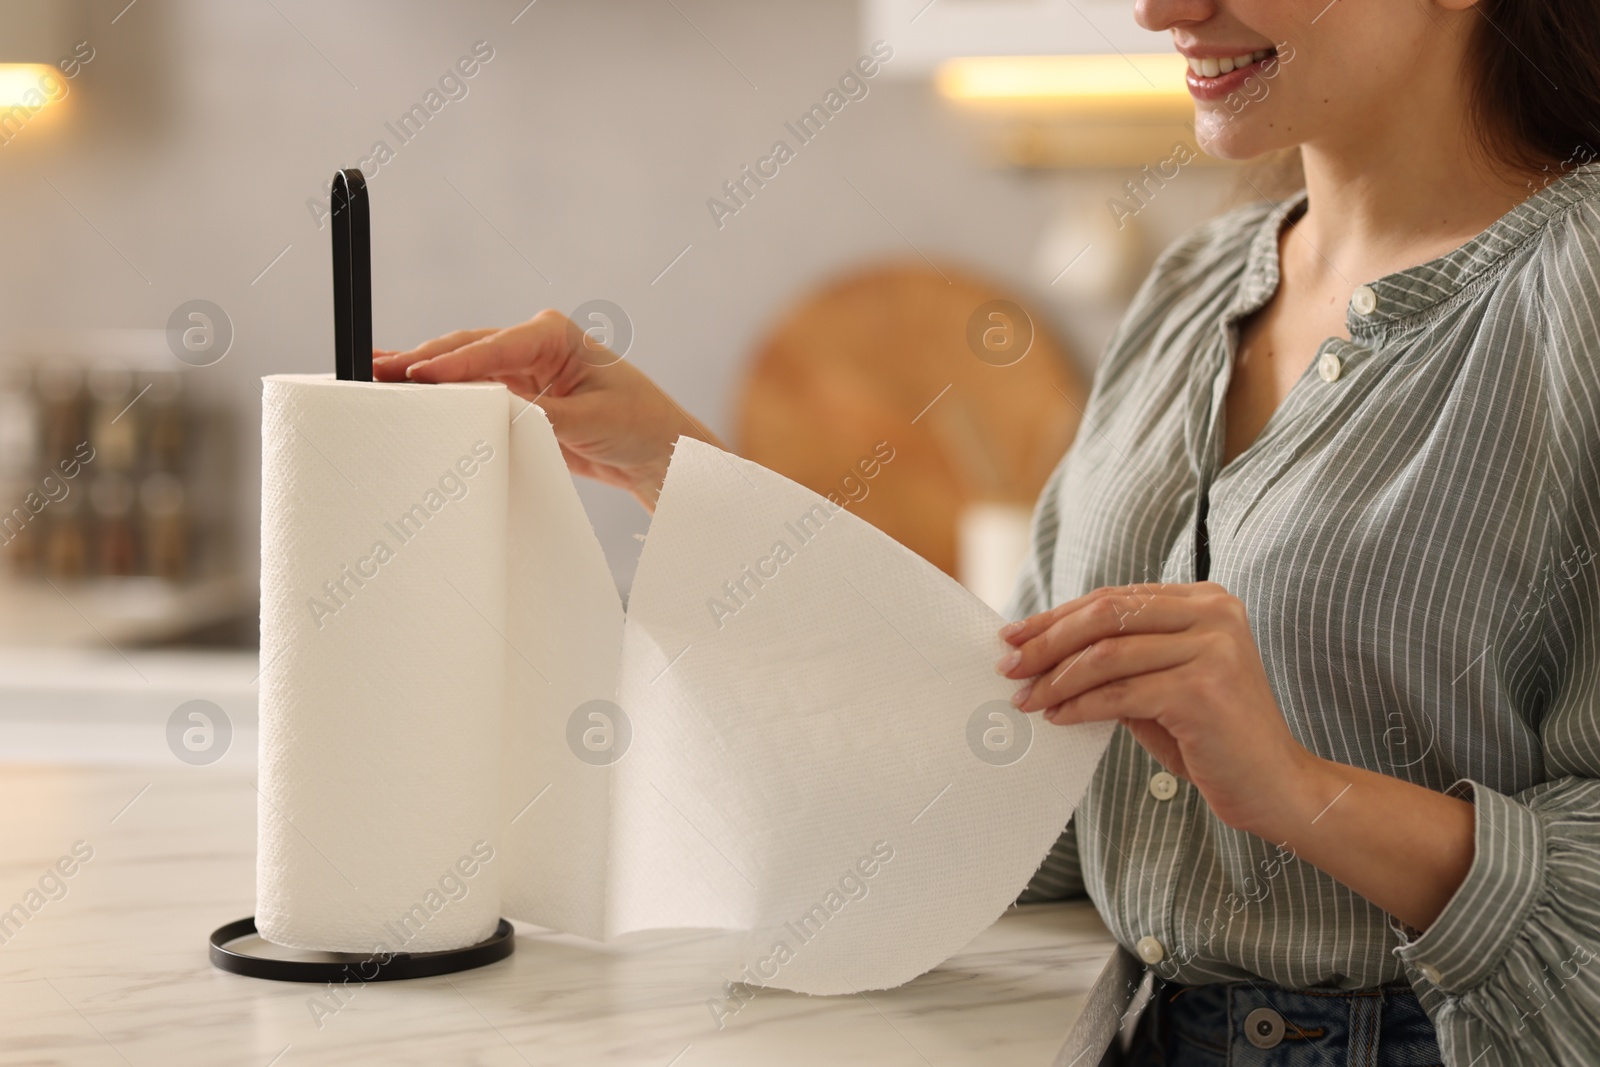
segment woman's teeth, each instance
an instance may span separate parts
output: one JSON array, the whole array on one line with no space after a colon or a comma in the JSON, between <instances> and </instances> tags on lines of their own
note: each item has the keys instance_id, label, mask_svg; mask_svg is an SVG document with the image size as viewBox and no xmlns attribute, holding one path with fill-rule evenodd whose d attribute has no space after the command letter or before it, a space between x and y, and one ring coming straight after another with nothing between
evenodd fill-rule
<instances>
[{"instance_id":1,"label":"woman's teeth","mask_svg":"<svg viewBox=\"0 0 1600 1067\"><path fill-rule=\"evenodd\" d=\"M1259 50L1251 53L1233 57L1196 59L1191 57L1187 61L1192 72L1203 77L1216 77L1246 66L1263 59L1269 54L1270 50Z\"/></svg>"}]
</instances>

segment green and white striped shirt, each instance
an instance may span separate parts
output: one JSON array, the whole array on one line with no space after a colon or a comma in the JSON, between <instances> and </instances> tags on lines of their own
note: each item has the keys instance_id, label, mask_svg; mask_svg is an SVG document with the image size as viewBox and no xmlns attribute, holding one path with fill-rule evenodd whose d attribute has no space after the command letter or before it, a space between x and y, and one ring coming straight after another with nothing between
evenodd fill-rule
<instances>
[{"instance_id":1,"label":"green and white striped shirt","mask_svg":"<svg viewBox=\"0 0 1600 1067\"><path fill-rule=\"evenodd\" d=\"M1087 891L1120 944L1162 953L1157 972L1183 984L1250 979L1297 987L1363 988L1409 979L1436 1025L1447 1063L1464 1066L1600 1062L1600 521L1600 165L1572 170L1448 256L1358 286L1346 315L1350 340L1329 338L1250 447L1223 466L1223 404L1240 321L1268 301L1277 284L1281 224L1304 211L1305 195L1237 210L1200 227L1164 252L1108 347L1075 442L1047 484L1035 513L1032 548L1010 610L1017 618L1109 584L1215 580L1243 601L1278 703L1296 737L1315 754L1456 794L1476 805L1475 857L1467 878L1435 923L1419 936L1311 865L1215 818L1192 785L1172 781L1120 728L1076 816L1021 900L1052 899ZM1203 515L1210 572L1196 549Z\"/></svg>"}]
</instances>

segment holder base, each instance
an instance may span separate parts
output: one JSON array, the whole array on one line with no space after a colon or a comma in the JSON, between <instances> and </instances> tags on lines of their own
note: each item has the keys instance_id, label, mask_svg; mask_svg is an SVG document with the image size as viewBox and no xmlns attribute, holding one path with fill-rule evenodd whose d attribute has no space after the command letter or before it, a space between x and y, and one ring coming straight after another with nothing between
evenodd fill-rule
<instances>
[{"instance_id":1,"label":"holder base","mask_svg":"<svg viewBox=\"0 0 1600 1067\"><path fill-rule=\"evenodd\" d=\"M296 949L269 943L257 933L254 915L222 926L212 932L209 941L209 959L215 967L232 973L269 980L312 983L343 982L353 978L361 982L402 980L448 974L483 966L511 956L515 943L513 926L502 917L493 935L481 942L458 949L419 953L346 953Z\"/></svg>"}]
</instances>

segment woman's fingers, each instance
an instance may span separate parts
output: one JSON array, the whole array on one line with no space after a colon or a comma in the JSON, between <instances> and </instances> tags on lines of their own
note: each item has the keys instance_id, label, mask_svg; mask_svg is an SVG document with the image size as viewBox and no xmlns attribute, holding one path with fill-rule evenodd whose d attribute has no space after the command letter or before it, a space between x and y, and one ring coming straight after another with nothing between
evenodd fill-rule
<instances>
[{"instance_id":1,"label":"woman's fingers","mask_svg":"<svg viewBox=\"0 0 1600 1067\"><path fill-rule=\"evenodd\" d=\"M1058 612L1043 628L1032 628L1030 636L1000 659L995 668L1004 676L1019 679L1034 676L1078 654L1094 642L1133 632L1171 633L1186 628L1194 622L1195 614L1189 597L1153 595L1147 592L1148 587L1136 587L1134 592L1126 593L1113 589L1102 590L1072 604L1072 611Z\"/></svg>"},{"instance_id":2,"label":"woman's fingers","mask_svg":"<svg viewBox=\"0 0 1600 1067\"><path fill-rule=\"evenodd\" d=\"M478 339L498 332L498 328L482 328L469 330L459 330L431 340L410 350L402 351L374 350L374 379L381 381L406 381L406 370L411 366L462 346Z\"/></svg>"},{"instance_id":3,"label":"woman's fingers","mask_svg":"<svg viewBox=\"0 0 1600 1067\"><path fill-rule=\"evenodd\" d=\"M549 388L558 396L570 391L591 371L616 364L620 359L558 312L546 309L526 322L504 329L458 330L404 352L374 351L374 375L377 380L434 383L493 380L537 383L531 393L539 395Z\"/></svg>"},{"instance_id":4,"label":"woman's fingers","mask_svg":"<svg viewBox=\"0 0 1600 1067\"><path fill-rule=\"evenodd\" d=\"M1105 596L1121 596L1145 600L1162 593L1182 596L1182 591L1193 587L1160 583L1140 583L1128 585L1102 587L1001 628L1000 635L1012 645L1020 645L1041 633L1056 621L1079 611Z\"/></svg>"},{"instance_id":5,"label":"woman's fingers","mask_svg":"<svg viewBox=\"0 0 1600 1067\"><path fill-rule=\"evenodd\" d=\"M401 354L410 362L420 362L459 348L469 343L500 332L500 327L458 330L426 342L407 352Z\"/></svg>"},{"instance_id":6,"label":"woman's fingers","mask_svg":"<svg viewBox=\"0 0 1600 1067\"><path fill-rule=\"evenodd\" d=\"M1009 624L1001 628L1000 633L1005 640L1014 645L1020 645L1041 633L1057 620L1077 608L1087 598L1076 598Z\"/></svg>"},{"instance_id":7,"label":"woman's fingers","mask_svg":"<svg viewBox=\"0 0 1600 1067\"><path fill-rule=\"evenodd\" d=\"M527 322L495 332L412 365L408 372L411 380L431 383L480 380L501 375L520 374L540 383L541 389L561 378L567 388L576 383L586 365L573 352L575 333L560 313L542 312Z\"/></svg>"},{"instance_id":8,"label":"woman's fingers","mask_svg":"<svg viewBox=\"0 0 1600 1067\"><path fill-rule=\"evenodd\" d=\"M1183 679L1174 668L1167 668L1109 682L1045 709L1045 717L1049 722L1062 725L1097 721L1150 722L1158 719L1168 710L1165 705L1171 701L1173 693L1182 687Z\"/></svg>"},{"instance_id":9,"label":"woman's fingers","mask_svg":"<svg viewBox=\"0 0 1600 1067\"><path fill-rule=\"evenodd\" d=\"M1026 712L1043 711L1083 697L1102 687L1113 686L1149 673L1168 670L1188 662L1197 654L1196 643L1186 636L1167 633L1141 634L1110 637L1097 641L1065 661L1054 664L1017 692L1023 696L1018 708Z\"/></svg>"},{"instance_id":10,"label":"woman's fingers","mask_svg":"<svg viewBox=\"0 0 1600 1067\"><path fill-rule=\"evenodd\" d=\"M557 311L544 310L526 322L505 329L458 331L398 354L375 349L375 377L381 381L409 381L426 384L475 381L498 382L545 410L570 470L628 489L649 509L654 506L675 439L685 434L722 447L711 432L687 415L642 372L602 345L597 331L586 332Z\"/></svg>"}]
</instances>

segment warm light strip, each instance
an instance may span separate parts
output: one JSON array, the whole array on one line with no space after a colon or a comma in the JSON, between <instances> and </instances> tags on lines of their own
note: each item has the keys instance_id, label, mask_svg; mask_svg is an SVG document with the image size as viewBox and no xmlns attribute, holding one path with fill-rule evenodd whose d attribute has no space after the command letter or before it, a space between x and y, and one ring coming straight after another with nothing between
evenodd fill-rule
<instances>
[{"instance_id":1,"label":"warm light strip","mask_svg":"<svg viewBox=\"0 0 1600 1067\"><path fill-rule=\"evenodd\" d=\"M939 67L935 84L946 99L974 103L1028 103L1145 108L1185 107L1192 103L1185 84L1186 61L1180 54L1169 54L965 57L948 60Z\"/></svg>"},{"instance_id":2,"label":"warm light strip","mask_svg":"<svg viewBox=\"0 0 1600 1067\"><path fill-rule=\"evenodd\" d=\"M60 71L50 64L26 63L0 63L0 109L25 107L36 111L45 105L61 98L67 91L65 80Z\"/></svg>"}]
</instances>

